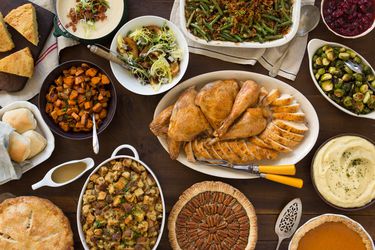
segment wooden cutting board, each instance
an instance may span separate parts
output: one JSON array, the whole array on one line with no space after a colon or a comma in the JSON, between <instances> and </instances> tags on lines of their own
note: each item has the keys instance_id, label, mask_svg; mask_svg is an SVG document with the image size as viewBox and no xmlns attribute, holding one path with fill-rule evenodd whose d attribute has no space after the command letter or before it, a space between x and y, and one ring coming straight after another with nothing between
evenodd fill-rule
<instances>
[{"instance_id":1,"label":"wooden cutting board","mask_svg":"<svg viewBox=\"0 0 375 250\"><path fill-rule=\"evenodd\" d=\"M38 46L35 46L9 25L7 25L9 31L12 36L12 39L16 47L10 51L6 52L0 52L0 59L13 53L26 47L29 47L33 56L35 63L38 58L51 31L53 26L53 22L54 14L47 10L39 6L34 4L36 10L38 26L39 36L39 42ZM28 78L5 73L0 72L0 90L15 91L21 90L25 85L28 79ZM0 11L4 17L13 9L24 4L29 3L29 1L21 0L0 0Z\"/></svg>"}]
</instances>

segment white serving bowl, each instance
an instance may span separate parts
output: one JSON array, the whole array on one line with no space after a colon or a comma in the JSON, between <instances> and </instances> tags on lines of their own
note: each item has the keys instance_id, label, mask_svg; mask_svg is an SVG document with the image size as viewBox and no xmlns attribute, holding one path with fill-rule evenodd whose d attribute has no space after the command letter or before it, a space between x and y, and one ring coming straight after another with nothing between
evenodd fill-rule
<instances>
[{"instance_id":1,"label":"white serving bowl","mask_svg":"<svg viewBox=\"0 0 375 250\"><path fill-rule=\"evenodd\" d=\"M119 65L111 61L110 64L111 68L116 78L125 88L134 93L142 95L156 95L167 91L175 86L181 79L186 71L188 65L189 57L188 45L183 35L176 25L175 25L166 19L156 16L143 16L133 19L122 26L116 34L113 39L110 48L111 51L117 51L117 37L120 35L124 36L129 32L134 30L143 26L154 25L161 26L165 24L173 31L176 37L178 44L182 51L182 59L180 63L180 71L177 76L174 77L171 83L162 84L158 90L153 89L150 84L146 85L142 85L139 80L128 71Z\"/></svg>"},{"instance_id":2,"label":"white serving bowl","mask_svg":"<svg viewBox=\"0 0 375 250\"><path fill-rule=\"evenodd\" d=\"M312 59L316 51L320 48L325 45L336 46L344 47L344 48L352 50L361 58L361 60L371 68L372 72L374 72L374 70L370 64L358 53L352 49L342 44L337 43L333 42L330 42L318 39L312 39L308 44L307 49L308 53L309 63L310 74L313 81L315 85L320 92L324 97L326 99L333 105L337 108L346 113L353 116L371 119L375 119L375 111L372 112L368 114L357 114L346 109L335 102L326 95L315 78L313 71L313 66Z\"/></svg>"},{"instance_id":3,"label":"white serving bowl","mask_svg":"<svg viewBox=\"0 0 375 250\"><path fill-rule=\"evenodd\" d=\"M47 144L43 151L36 155L28 161L29 163L22 167L22 174L30 170L48 159L51 155L54 150L55 146L55 141L54 136L42 117L40 112L38 108L33 104L29 102L25 101L16 101L0 109L0 120L5 112L8 111L20 108L26 108L30 110L33 114L37 122L37 126L35 130L46 138ZM11 180L4 180L1 185Z\"/></svg>"},{"instance_id":4,"label":"white serving bowl","mask_svg":"<svg viewBox=\"0 0 375 250\"><path fill-rule=\"evenodd\" d=\"M83 246L85 250L90 250L86 243L85 236L82 228L81 217L82 204L83 196L85 192L90 179L91 175L95 174L102 166L114 160L123 159L131 159L137 162L142 165L153 178L155 181L160 192L160 196L162 204L163 210L163 216L160 227L157 239L155 244L152 250L156 250L160 242L165 224L166 216L166 207L164 198L161 186L156 176L153 172L150 167L149 167L143 162L139 159L139 155L137 151L134 147L130 145L125 144L117 147L113 152L110 158L104 161L97 166L87 178L84 184L78 201L77 210L77 226L80 239ZM129 149L135 156L123 155L117 155L118 152L123 149Z\"/></svg>"},{"instance_id":5,"label":"white serving bowl","mask_svg":"<svg viewBox=\"0 0 375 250\"><path fill-rule=\"evenodd\" d=\"M180 7L179 11L181 28L184 34L191 40L204 45L224 47L245 48L268 48L281 46L287 43L293 39L297 32L299 24L300 16L301 4L301 0L294 0L293 6L292 17L292 21L293 23L289 32L285 36L280 39L269 41L263 43L257 42L236 42L238 43L233 42L213 40L211 41L207 41L192 34L186 27L185 9L185 5L187 0L180 0Z\"/></svg>"},{"instance_id":6,"label":"white serving bowl","mask_svg":"<svg viewBox=\"0 0 375 250\"><path fill-rule=\"evenodd\" d=\"M347 36L340 34L336 32L326 23L323 12L323 8L325 0L322 0L321 3L320 12L321 10L321 15L323 22L325 25L331 32L340 37L348 39L354 39L362 37L366 35L372 31L375 27L375 19L371 27L366 30L362 33L355 36Z\"/></svg>"}]
</instances>

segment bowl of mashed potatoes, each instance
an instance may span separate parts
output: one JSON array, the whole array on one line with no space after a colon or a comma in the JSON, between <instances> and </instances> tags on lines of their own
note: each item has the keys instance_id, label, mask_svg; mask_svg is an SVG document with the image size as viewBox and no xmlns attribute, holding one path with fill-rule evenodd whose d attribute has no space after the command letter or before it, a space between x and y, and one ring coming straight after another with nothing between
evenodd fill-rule
<instances>
[{"instance_id":1,"label":"bowl of mashed potatoes","mask_svg":"<svg viewBox=\"0 0 375 250\"><path fill-rule=\"evenodd\" d=\"M375 203L375 146L373 141L361 135L351 134L342 134L331 138L321 145L316 152L312 162L311 171L311 175L314 186L321 198L328 204L338 209L348 211L359 210L369 206Z\"/></svg>"}]
</instances>

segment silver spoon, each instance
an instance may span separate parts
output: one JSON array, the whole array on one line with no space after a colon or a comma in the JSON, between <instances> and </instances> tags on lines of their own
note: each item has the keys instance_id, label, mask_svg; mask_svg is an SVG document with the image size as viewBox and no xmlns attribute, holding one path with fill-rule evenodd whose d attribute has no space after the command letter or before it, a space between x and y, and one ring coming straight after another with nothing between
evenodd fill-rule
<instances>
[{"instance_id":1,"label":"silver spoon","mask_svg":"<svg viewBox=\"0 0 375 250\"><path fill-rule=\"evenodd\" d=\"M353 71L357 73L362 74L362 69L361 65L358 64L352 61L348 60L349 61L344 61L345 65L346 65ZM372 91L375 91L375 89L367 80L366 82L367 84Z\"/></svg>"},{"instance_id":2,"label":"silver spoon","mask_svg":"<svg viewBox=\"0 0 375 250\"><path fill-rule=\"evenodd\" d=\"M296 198L288 203L283 209L280 213L275 225L275 231L278 236L278 243L276 249L277 250L278 250L283 240L291 237L296 230L299 224L301 218L302 212L302 204L300 199Z\"/></svg>"},{"instance_id":3,"label":"silver spoon","mask_svg":"<svg viewBox=\"0 0 375 250\"><path fill-rule=\"evenodd\" d=\"M277 61L272 68L269 73L269 76L274 77L276 77L279 71L281 66L284 59L287 54L289 47L293 42L296 37L300 37L304 36L311 31L316 28L320 20L320 13L319 8L313 5L304 5L301 7L301 11L298 29L295 38L287 44L285 49L282 55Z\"/></svg>"},{"instance_id":4,"label":"silver spoon","mask_svg":"<svg viewBox=\"0 0 375 250\"><path fill-rule=\"evenodd\" d=\"M93 125L93 138L92 142L93 148L94 153L97 154L99 153L99 141L98 139L96 125L95 116L93 113L92 117Z\"/></svg>"}]
</instances>

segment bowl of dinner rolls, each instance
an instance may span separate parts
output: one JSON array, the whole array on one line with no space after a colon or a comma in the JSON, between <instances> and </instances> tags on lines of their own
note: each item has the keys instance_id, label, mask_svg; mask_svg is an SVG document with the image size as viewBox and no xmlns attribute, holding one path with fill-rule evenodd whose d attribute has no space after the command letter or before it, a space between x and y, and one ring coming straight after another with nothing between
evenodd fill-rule
<instances>
[{"instance_id":1,"label":"bowl of dinner rolls","mask_svg":"<svg viewBox=\"0 0 375 250\"><path fill-rule=\"evenodd\" d=\"M54 137L48 126L45 123L37 106L25 101L17 101L0 109L0 121L8 124L13 130L9 135L8 152L10 158L13 162L26 166L22 168L23 173L27 171L39 164L48 159L54 150L55 142Z\"/></svg>"}]
</instances>

